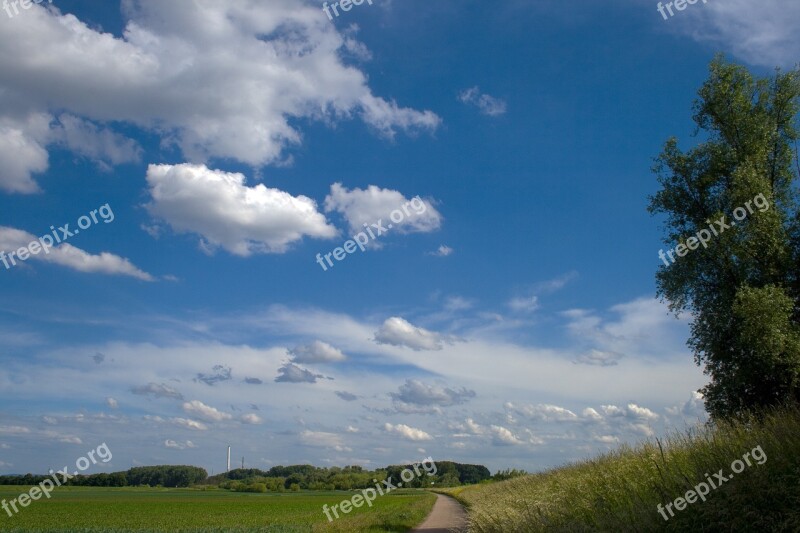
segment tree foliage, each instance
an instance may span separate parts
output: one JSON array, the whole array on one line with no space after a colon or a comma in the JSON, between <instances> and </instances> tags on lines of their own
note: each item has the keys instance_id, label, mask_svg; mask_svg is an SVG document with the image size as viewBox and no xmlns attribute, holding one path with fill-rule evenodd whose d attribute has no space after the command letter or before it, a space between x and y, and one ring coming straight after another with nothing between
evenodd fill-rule
<instances>
[{"instance_id":1,"label":"tree foliage","mask_svg":"<svg viewBox=\"0 0 800 533\"><path fill-rule=\"evenodd\" d=\"M650 198L650 213L666 215L665 241L668 246L695 244L696 248L660 268L657 277L658 295L668 301L672 311L689 313L692 318L690 344L697 364L703 366L711 382L702 390L709 413L716 418L735 416L749 410L800 399L800 215L798 208L797 114L800 95L800 71L777 73L771 78L754 78L748 70L719 56L711 64L709 77L700 90L693 114L702 142L685 153L679 149L677 139L668 140L654 168L662 189ZM762 194L770 208L749 213L743 220L733 220L733 213ZM715 234L706 246L698 246L689 239L712 227ZM731 228L721 230L718 219Z\"/></svg>"}]
</instances>

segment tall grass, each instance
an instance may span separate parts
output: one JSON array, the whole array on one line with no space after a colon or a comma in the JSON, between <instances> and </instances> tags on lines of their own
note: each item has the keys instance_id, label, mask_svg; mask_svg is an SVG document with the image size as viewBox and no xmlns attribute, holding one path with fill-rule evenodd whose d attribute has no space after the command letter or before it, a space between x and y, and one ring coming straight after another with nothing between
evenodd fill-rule
<instances>
[{"instance_id":1,"label":"tall grass","mask_svg":"<svg viewBox=\"0 0 800 533\"><path fill-rule=\"evenodd\" d=\"M482 533L496 532L581 531L760 531L800 532L800 409L793 407L776 410L758 417L690 430L632 448L626 446L600 457L549 471L502 482L468 487L452 493L470 508L471 532ZM760 466L755 462L710 493L705 502L699 500L666 521L657 511L657 505L670 503L721 469L726 477L731 473L731 463L760 445L768 459Z\"/></svg>"}]
</instances>

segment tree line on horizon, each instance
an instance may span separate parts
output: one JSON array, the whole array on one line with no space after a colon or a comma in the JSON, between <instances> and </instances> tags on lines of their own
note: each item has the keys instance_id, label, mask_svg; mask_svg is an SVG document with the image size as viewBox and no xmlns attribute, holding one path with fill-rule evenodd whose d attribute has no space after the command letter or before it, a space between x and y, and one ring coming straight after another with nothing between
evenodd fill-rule
<instances>
[{"instance_id":1,"label":"tree line on horizon","mask_svg":"<svg viewBox=\"0 0 800 533\"><path fill-rule=\"evenodd\" d=\"M252 469L236 469L209 477L208 472L200 467L180 465L134 467L126 471L75 476L62 484L66 486L83 486L114 487L137 486L183 488L200 485L237 491L260 492L280 492L290 490L349 490L373 487L376 479L380 481L390 477L397 482L403 470L411 465L393 465L382 469L366 470L360 466L333 467L323 468L310 465L275 466L268 470ZM436 474L429 475L421 468L422 475L404 483L404 487L443 486L454 486L479 483L492 478L490 471L483 465L462 464L449 461L436 462ZM28 474L22 475L0 475L0 485L36 485L52 476Z\"/></svg>"}]
</instances>

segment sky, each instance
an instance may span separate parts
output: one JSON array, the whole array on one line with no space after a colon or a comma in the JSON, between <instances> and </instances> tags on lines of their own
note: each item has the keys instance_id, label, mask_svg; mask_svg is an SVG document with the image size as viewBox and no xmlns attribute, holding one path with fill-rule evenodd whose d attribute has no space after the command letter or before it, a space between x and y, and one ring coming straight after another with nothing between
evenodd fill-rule
<instances>
[{"instance_id":1,"label":"sky","mask_svg":"<svg viewBox=\"0 0 800 533\"><path fill-rule=\"evenodd\" d=\"M673 316L656 296L655 277L663 247L661 221L647 214L648 197L659 189L651 168L665 141L675 135L684 149L697 142L691 107L718 51L761 76L792 67L800 56L800 4L789 0L708 0L662 15L652 1L458 0L375 0L327 15L320 2L297 0L56 1L0 10L0 265L0 475L59 469L106 442L114 458L90 471L117 471L140 465L191 464L220 473L230 444L235 463L262 469L289 464L384 466L426 458L536 471L648 439L705 419L699 390L707 381L686 345L690 316Z\"/></svg>"}]
</instances>

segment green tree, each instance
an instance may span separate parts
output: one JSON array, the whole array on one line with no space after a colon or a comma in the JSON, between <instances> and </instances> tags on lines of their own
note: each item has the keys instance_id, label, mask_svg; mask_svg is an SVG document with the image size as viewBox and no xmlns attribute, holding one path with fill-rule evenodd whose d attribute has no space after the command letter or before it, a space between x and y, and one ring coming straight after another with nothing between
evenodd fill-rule
<instances>
[{"instance_id":1,"label":"green tree","mask_svg":"<svg viewBox=\"0 0 800 533\"><path fill-rule=\"evenodd\" d=\"M662 189L650 198L649 212L666 215L665 241L669 247L675 246L674 262L665 258L656 276L659 296L667 300L673 313L688 312L692 317L690 342L697 364L703 366L711 382L702 390L708 412L717 419L734 416L748 410L800 398L800 227L797 192L796 122L800 92L800 71L778 72L772 77L756 79L742 66L728 63L721 55L710 64L710 76L700 90L693 114L702 142L687 152L680 151L676 138L668 140L654 168ZM747 215L740 221L735 210L749 205ZM705 245L698 244L697 235L709 236Z\"/></svg>"}]
</instances>

